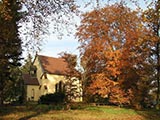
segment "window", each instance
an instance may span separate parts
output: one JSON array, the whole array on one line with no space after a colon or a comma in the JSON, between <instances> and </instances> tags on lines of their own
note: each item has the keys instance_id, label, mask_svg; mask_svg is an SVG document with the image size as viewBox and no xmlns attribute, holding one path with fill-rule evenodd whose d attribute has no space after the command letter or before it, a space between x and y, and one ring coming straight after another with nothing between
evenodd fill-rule
<instances>
[{"instance_id":1,"label":"window","mask_svg":"<svg viewBox=\"0 0 160 120\"><path fill-rule=\"evenodd\" d=\"M47 75L45 73L44 75L44 79L47 79Z\"/></svg>"},{"instance_id":2,"label":"window","mask_svg":"<svg viewBox=\"0 0 160 120\"><path fill-rule=\"evenodd\" d=\"M30 71L30 75L31 73L32 77L35 77L36 75L37 70L36 66L31 66Z\"/></svg>"},{"instance_id":3,"label":"window","mask_svg":"<svg viewBox=\"0 0 160 120\"><path fill-rule=\"evenodd\" d=\"M55 86L55 92L58 92L58 82Z\"/></svg>"},{"instance_id":4,"label":"window","mask_svg":"<svg viewBox=\"0 0 160 120\"><path fill-rule=\"evenodd\" d=\"M62 92L63 88L63 82L61 80L59 83L59 92Z\"/></svg>"},{"instance_id":5,"label":"window","mask_svg":"<svg viewBox=\"0 0 160 120\"><path fill-rule=\"evenodd\" d=\"M44 89L47 90L47 85L44 85Z\"/></svg>"},{"instance_id":6,"label":"window","mask_svg":"<svg viewBox=\"0 0 160 120\"><path fill-rule=\"evenodd\" d=\"M44 92L43 90L44 94L46 94L48 93L48 86L46 85L44 85Z\"/></svg>"},{"instance_id":7,"label":"window","mask_svg":"<svg viewBox=\"0 0 160 120\"><path fill-rule=\"evenodd\" d=\"M61 81L55 85L55 92L64 92L64 87L65 87L63 82Z\"/></svg>"},{"instance_id":8,"label":"window","mask_svg":"<svg viewBox=\"0 0 160 120\"><path fill-rule=\"evenodd\" d=\"M34 100L35 93L34 89L32 89L31 94L31 99Z\"/></svg>"}]
</instances>

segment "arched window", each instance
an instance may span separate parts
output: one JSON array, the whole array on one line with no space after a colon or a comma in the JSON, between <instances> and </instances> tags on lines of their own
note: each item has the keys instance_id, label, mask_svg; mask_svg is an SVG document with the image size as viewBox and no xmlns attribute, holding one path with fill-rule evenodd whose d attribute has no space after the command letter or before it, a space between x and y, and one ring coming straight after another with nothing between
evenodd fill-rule
<instances>
[{"instance_id":1,"label":"arched window","mask_svg":"<svg viewBox=\"0 0 160 120\"><path fill-rule=\"evenodd\" d=\"M44 79L47 79L47 74L44 74Z\"/></svg>"},{"instance_id":2,"label":"arched window","mask_svg":"<svg viewBox=\"0 0 160 120\"><path fill-rule=\"evenodd\" d=\"M44 84L44 89L47 90L48 89L46 84L45 86Z\"/></svg>"},{"instance_id":3,"label":"arched window","mask_svg":"<svg viewBox=\"0 0 160 120\"><path fill-rule=\"evenodd\" d=\"M55 92L64 92L64 83L61 81L55 85Z\"/></svg>"},{"instance_id":4,"label":"arched window","mask_svg":"<svg viewBox=\"0 0 160 120\"><path fill-rule=\"evenodd\" d=\"M58 82L55 86L55 92L58 92Z\"/></svg>"},{"instance_id":5,"label":"arched window","mask_svg":"<svg viewBox=\"0 0 160 120\"><path fill-rule=\"evenodd\" d=\"M34 89L32 89L31 94L31 99L34 100L35 93Z\"/></svg>"},{"instance_id":6,"label":"arched window","mask_svg":"<svg viewBox=\"0 0 160 120\"><path fill-rule=\"evenodd\" d=\"M63 82L61 80L59 83L59 92L62 92L63 90Z\"/></svg>"}]
</instances>

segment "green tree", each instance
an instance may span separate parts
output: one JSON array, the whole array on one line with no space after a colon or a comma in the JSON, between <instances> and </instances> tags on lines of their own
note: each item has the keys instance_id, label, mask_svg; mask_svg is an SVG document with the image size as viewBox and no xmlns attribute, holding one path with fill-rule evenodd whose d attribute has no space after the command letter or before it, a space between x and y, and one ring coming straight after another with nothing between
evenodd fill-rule
<instances>
[{"instance_id":1,"label":"green tree","mask_svg":"<svg viewBox=\"0 0 160 120\"><path fill-rule=\"evenodd\" d=\"M10 76L8 80L7 79L7 83L4 90L5 95L4 96L4 100L7 102L16 102L20 104L23 103L24 93L24 88L23 84L22 75L21 71L19 67L12 67L14 68L10 69Z\"/></svg>"},{"instance_id":2,"label":"green tree","mask_svg":"<svg viewBox=\"0 0 160 120\"><path fill-rule=\"evenodd\" d=\"M20 2L19 4L17 0L3 0L1 1L0 2L0 26L1 24L0 31L0 70L0 104L4 104L3 103L5 99L5 91L7 91L7 89L11 89L6 85L8 85L10 80L12 80L11 71L16 67L20 65L20 62L22 50L21 45L22 43L20 39L19 38L18 27L19 29L18 22L21 17L20 13L18 12L21 8Z\"/></svg>"},{"instance_id":3,"label":"green tree","mask_svg":"<svg viewBox=\"0 0 160 120\"><path fill-rule=\"evenodd\" d=\"M65 88L66 88L65 92L67 99L68 102L72 102L72 100L82 97L82 91L79 90L82 90L81 85L80 76L81 76L80 72L76 69L77 63L77 56L66 52L62 52L61 54L60 52L61 57L66 61L68 69L67 69L66 73L66 77Z\"/></svg>"},{"instance_id":4,"label":"green tree","mask_svg":"<svg viewBox=\"0 0 160 120\"><path fill-rule=\"evenodd\" d=\"M28 54L27 59L26 59L24 64L21 69L22 73L25 73L30 74L31 70L32 66L33 68L32 62L32 58L30 54Z\"/></svg>"}]
</instances>

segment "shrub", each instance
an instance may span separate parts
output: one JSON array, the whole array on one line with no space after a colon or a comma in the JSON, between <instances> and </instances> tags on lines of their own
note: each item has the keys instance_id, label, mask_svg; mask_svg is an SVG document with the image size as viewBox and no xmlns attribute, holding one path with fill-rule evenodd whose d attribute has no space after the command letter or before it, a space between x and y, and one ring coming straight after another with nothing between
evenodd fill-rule
<instances>
[{"instance_id":1,"label":"shrub","mask_svg":"<svg viewBox=\"0 0 160 120\"><path fill-rule=\"evenodd\" d=\"M49 94L43 95L41 96L38 102L41 104L59 104L65 102L65 94L62 92L57 92L53 94Z\"/></svg>"}]
</instances>

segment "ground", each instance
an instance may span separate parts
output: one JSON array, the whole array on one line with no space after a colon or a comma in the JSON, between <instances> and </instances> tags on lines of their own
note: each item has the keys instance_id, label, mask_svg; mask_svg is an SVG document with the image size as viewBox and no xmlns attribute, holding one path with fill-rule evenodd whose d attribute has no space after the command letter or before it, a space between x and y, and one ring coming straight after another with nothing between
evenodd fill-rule
<instances>
[{"instance_id":1,"label":"ground","mask_svg":"<svg viewBox=\"0 0 160 120\"><path fill-rule=\"evenodd\" d=\"M113 106L79 106L81 105L76 106L72 106L70 110L66 110L61 107L63 106L44 105L28 105L26 106L13 106L1 107L0 110L0 120L160 120L160 111L152 110L138 110L123 108L121 108Z\"/></svg>"}]
</instances>

